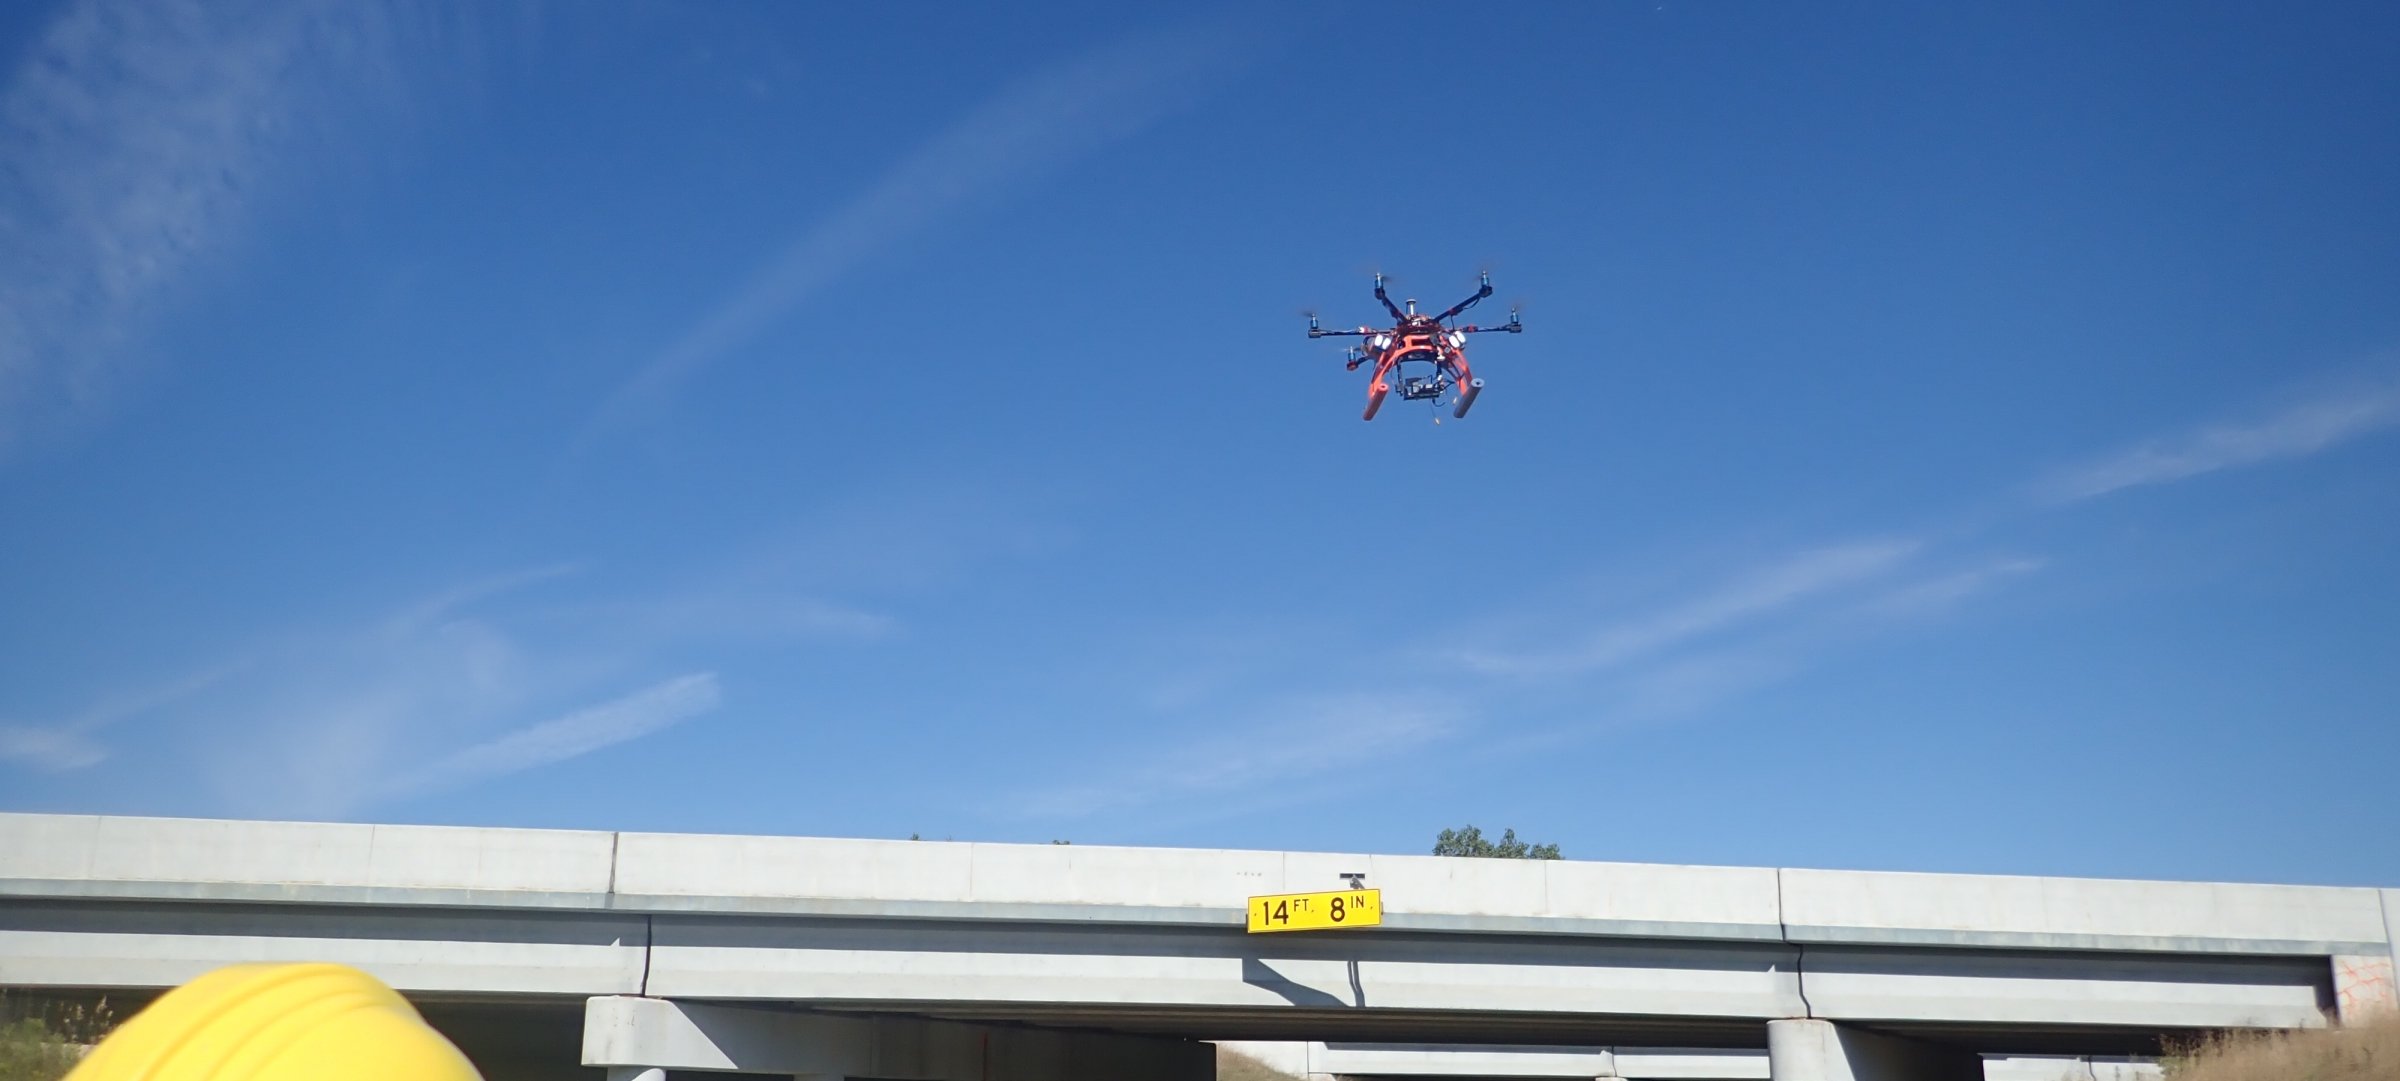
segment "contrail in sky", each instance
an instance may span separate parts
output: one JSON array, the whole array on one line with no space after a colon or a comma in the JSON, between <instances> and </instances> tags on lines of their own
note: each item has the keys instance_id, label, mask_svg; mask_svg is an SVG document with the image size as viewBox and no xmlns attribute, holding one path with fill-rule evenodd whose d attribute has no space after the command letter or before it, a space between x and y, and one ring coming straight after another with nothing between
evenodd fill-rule
<instances>
[{"instance_id":1,"label":"contrail in sky","mask_svg":"<svg viewBox=\"0 0 2400 1081\"><path fill-rule=\"evenodd\" d=\"M1244 52L1249 38L1230 22L1139 35L1100 48L1006 88L898 162L863 194L826 216L613 393L592 416L582 436L585 442L634 421L692 374L748 342L830 282L903 238L923 231L977 200L1056 171L1110 143L1135 135L1199 92L1210 75L1219 75Z\"/></svg>"}]
</instances>

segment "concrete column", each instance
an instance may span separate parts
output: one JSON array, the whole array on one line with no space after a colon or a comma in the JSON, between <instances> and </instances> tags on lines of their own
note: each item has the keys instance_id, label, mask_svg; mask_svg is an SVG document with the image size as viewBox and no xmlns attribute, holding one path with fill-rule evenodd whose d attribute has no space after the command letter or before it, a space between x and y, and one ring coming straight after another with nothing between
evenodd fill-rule
<instances>
[{"instance_id":1,"label":"concrete column","mask_svg":"<svg viewBox=\"0 0 2400 1081\"><path fill-rule=\"evenodd\" d=\"M1984 1059L1984 1081L2100 1081L2088 1059L2080 1056L1992 1056Z\"/></svg>"},{"instance_id":2,"label":"concrete column","mask_svg":"<svg viewBox=\"0 0 2400 1081\"><path fill-rule=\"evenodd\" d=\"M605 996L587 1000L582 1055L583 1065L608 1067L610 1081L664 1081L665 1069L809 1076L819 1081L872 1077L881 1081L1118 1081L1131 1076L1151 1081L1214 1081L1214 1049L1196 1041L944 1022L913 1018L810 1014L770 1008L709 1005L643 997Z\"/></svg>"},{"instance_id":3,"label":"concrete column","mask_svg":"<svg viewBox=\"0 0 2400 1081\"><path fill-rule=\"evenodd\" d=\"M2386 936L2386 951L2380 956L2338 956L2333 958L2336 1019L2342 1023L2353 1023L2378 1012L2400 1010L2400 889L2383 889L2378 892Z\"/></svg>"},{"instance_id":4,"label":"concrete column","mask_svg":"<svg viewBox=\"0 0 2400 1081\"><path fill-rule=\"evenodd\" d=\"M1984 1070L1980 1055L1935 1044L1872 1033L1829 1021L1812 1019L1781 1019L1768 1022L1769 1074L1771 1081L1982 1081Z\"/></svg>"},{"instance_id":5,"label":"concrete column","mask_svg":"<svg viewBox=\"0 0 2400 1081\"><path fill-rule=\"evenodd\" d=\"M2331 959L2336 1020L2343 1024L2357 1023L2371 1016L2400 1008L2400 988L2395 987L2395 964L2390 956L2336 956Z\"/></svg>"},{"instance_id":6,"label":"concrete column","mask_svg":"<svg viewBox=\"0 0 2400 1081\"><path fill-rule=\"evenodd\" d=\"M1253 1059L1278 1072L1295 1077L1305 1078L1322 1071L1316 1066L1323 1044L1305 1041L1215 1041L1221 1050Z\"/></svg>"},{"instance_id":7,"label":"concrete column","mask_svg":"<svg viewBox=\"0 0 2400 1081\"><path fill-rule=\"evenodd\" d=\"M2162 1081L2164 1069L2153 1060L2124 1057L2054 1056L1990 1056L1985 1059L1985 1081Z\"/></svg>"},{"instance_id":8,"label":"concrete column","mask_svg":"<svg viewBox=\"0 0 2400 1081\"><path fill-rule=\"evenodd\" d=\"M2164 1068L2154 1060L2119 1057L2093 1057L2085 1061L2095 1081L2160 1081L2164 1076Z\"/></svg>"},{"instance_id":9,"label":"concrete column","mask_svg":"<svg viewBox=\"0 0 2400 1081\"><path fill-rule=\"evenodd\" d=\"M1614 1049L1612 1057L1615 1074L1629 1081L1763 1081L1769 1077L1767 1055L1756 1050L1633 1048Z\"/></svg>"},{"instance_id":10,"label":"concrete column","mask_svg":"<svg viewBox=\"0 0 2400 1081\"><path fill-rule=\"evenodd\" d=\"M1308 1043L1308 1075L1326 1074L1344 1077L1408 1078L1506 1078L1523 1080L1584 1081L1622 1076L1612 1049L1602 1046L1571 1046L1486 1044Z\"/></svg>"}]
</instances>

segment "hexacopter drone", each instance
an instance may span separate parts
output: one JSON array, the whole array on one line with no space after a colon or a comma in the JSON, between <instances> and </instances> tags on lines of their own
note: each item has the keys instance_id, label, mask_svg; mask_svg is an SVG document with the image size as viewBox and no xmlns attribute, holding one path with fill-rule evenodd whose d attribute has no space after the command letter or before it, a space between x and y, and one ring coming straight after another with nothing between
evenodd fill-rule
<instances>
[{"instance_id":1,"label":"hexacopter drone","mask_svg":"<svg viewBox=\"0 0 2400 1081\"><path fill-rule=\"evenodd\" d=\"M1405 310L1388 298L1383 274L1375 274L1374 295L1397 322L1389 331L1361 326L1354 330L1323 330L1315 313L1309 313L1308 337L1352 336L1367 339L1362 345L1350 348L1345 357L1350 371L1373 359L1374 363L1363 420L1373 420L1396 379L1404 400L1430 400L1437 409L1451 390L1457 388L1453 417L1463 418L1480 393L1484 382L1472 375L1464 351L1465 335L1486 332L1522 333L1523 328L1513 307L1507 324L1493 327L1449 326L1447 322L1493 293L1488 274L1482 274L1477 292L1437 315L1418 314L1415 299L1405 300ZM1424 364L1428 374L1412 374L1406 366Z\"/></svg>"}]
</instances>

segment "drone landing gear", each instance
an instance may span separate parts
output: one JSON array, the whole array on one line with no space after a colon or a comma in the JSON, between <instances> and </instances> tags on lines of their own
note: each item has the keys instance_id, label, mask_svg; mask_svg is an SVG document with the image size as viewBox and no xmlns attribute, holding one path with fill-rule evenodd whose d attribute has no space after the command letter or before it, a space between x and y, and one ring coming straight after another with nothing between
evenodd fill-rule
<instances>
[{"instance_id":1,"label":"drone landing gear","mask_svg":"<svg viewBox=\"0 0 2400 1081\"><path fill-rule=\"evenodd\" d=\"M1462 392L1457 398L1453 416L1457 418L1463 418L1474 403L1484 385L1480 378L1473 378L1467 381Z\"/></svg>"}]
</instances>

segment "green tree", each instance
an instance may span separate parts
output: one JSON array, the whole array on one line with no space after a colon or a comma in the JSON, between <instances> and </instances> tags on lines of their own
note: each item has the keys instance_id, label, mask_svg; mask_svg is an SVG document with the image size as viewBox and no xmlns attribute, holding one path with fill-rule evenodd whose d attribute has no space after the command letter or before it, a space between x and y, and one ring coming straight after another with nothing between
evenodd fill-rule
<instances>
[{"instance_id":1,"label":"green tree","mask_svg":"<svg viewBox=\"0 0 2400 1081\"><path fill-rule=\"evenodd\" d=\"M1507 829L1497 842L1485 838L1479 828L1469 824L1460 830L1442 830L1431 852L1438 856L1554 860L1562 859L1558 844L1529 844L1518 839L1513 829Z\"/></svg>"}]
</instances>

